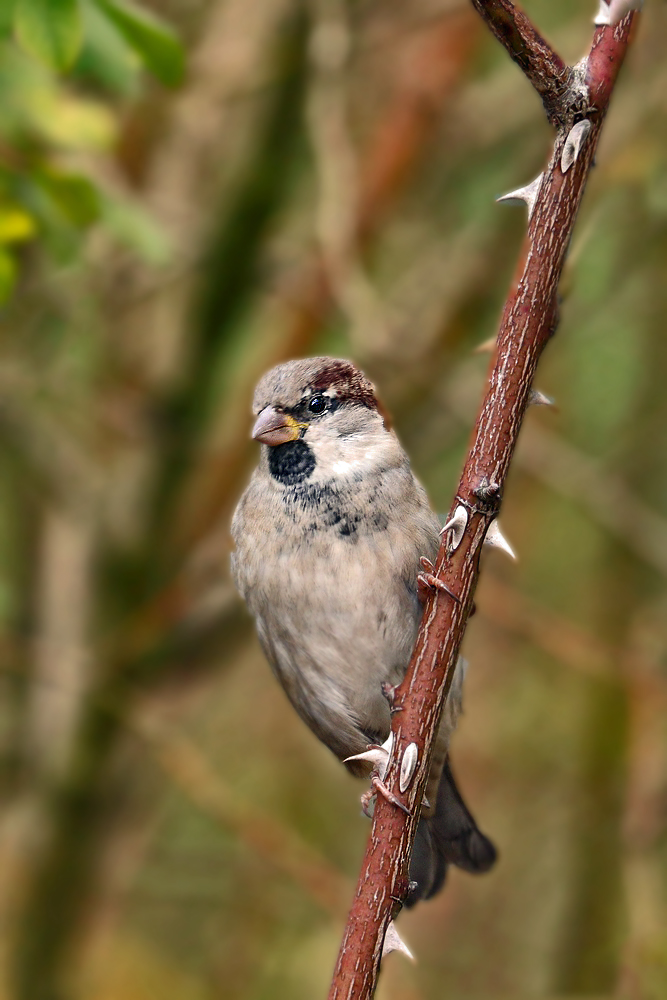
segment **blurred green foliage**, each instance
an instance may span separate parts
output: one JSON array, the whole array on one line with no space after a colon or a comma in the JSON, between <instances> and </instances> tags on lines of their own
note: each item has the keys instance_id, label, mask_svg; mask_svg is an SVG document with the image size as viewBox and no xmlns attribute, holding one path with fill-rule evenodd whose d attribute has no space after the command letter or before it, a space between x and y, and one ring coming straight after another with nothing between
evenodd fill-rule
<instances>
[{"instance_id":1,"label":"blurred green foliage","mask_svg":"<svg viewBox=\"0 0 667 1000\"><path fill-rule=\"evenodd\" d=\"M327 352L352 357L374 379L436 510L448 509L485 381L488 357L475 349L493 335L525 232L524 212L495 204L494 197L536 176L549 153L551 136L536 95L463 0L299 3L287 0L155 0L140 6L114 0L18 0L0 5L0 838L0 996L8 1000L307 999L325 995L368 826L358 813L361 789L299 723L273 680L228 575L230 514L257 455L247 439L252 388L263 371L286 357ZM521 557L516 565L487 557L467 641L466 709L453 749L454 770L474 812L501 850L495 872L479 880L452 870L442 896L401 917L401 928L420 962L386 961L380 999L615 997L661 1000L667 988L667 595L667 348L664 335L667 259L666 5L648 2L612 104L562 282L561 325L540 366L537 385L557 400L557 409L529 411L502 510L505 530ZM526 10L565 58L576 62L590 42L594 2L527 0Z\"/></svg>"},{"instance_id":2,"label":"blurred green foliage","mask_svg":"<svg viewBox=\"0 0 667 1000\"><path fill-rule=\"evenodd\" d=\"M149 219L143 219L140 205L131 205L132 224L127 225L128 202L113 192L87 158L111 153L118 140L119 123L113 97L136 95L141 87L142 67L163 83L175 87L184 77L184 52L176 36L163 20L137 5L109 0L20 0L4 5L0 33L0 85L4 97L0 131L0 304L10 297L18 277L22 244L37 240L60 264L75 260L85 252L88 229L99 222L129 247L152 260L157 239ZM58 74L70 69L68 81Z\"/></svg>"}]
</instances>

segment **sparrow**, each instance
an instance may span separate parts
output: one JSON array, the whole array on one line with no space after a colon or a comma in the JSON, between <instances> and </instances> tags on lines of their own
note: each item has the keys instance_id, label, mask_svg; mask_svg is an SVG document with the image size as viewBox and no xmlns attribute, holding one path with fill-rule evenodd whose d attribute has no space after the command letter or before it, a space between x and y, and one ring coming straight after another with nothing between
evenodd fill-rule
<instances>
[{"instance_id":1,"label":"sparrow","mask_svg":"<svg viewBox=\"0 0 667 1000\"><path fill-rule=\"evenodd\" d=\"M256 621L259 639L267 659L292 705L312 731L354 775L368 774L370 760L382 776L391 724L390 691L404 676L416 638L422 610L421 557L434 562L439 545L440 524L377 397L373 384L348 360L318 357L284 363L268 372L258 383L253 400L254 425L251 436L261 444L260 460L232 518L232 576ZM442 886L450 863L472 873L486 872L496 860L495 845L479 830L456 787L449 762L449 744L460 710L465 661L459 661L440 724L412 855L407 905L432 897Z\"/></svg>"}]
</instances>

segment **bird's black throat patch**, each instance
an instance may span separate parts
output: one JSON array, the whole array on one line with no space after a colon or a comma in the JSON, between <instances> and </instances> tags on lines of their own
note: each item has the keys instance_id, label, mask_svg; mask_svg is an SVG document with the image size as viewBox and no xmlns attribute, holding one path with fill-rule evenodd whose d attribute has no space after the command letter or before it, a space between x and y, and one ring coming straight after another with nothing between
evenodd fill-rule
<instances>
[{"instance_id":1,"label":"bird's black throat patch","mask_svg":"<svg viewBox=\"0 0 667 1000\"><path fill-rule=\"evenodd\" d=\"M310 477L315 467L315 458L311 448L303 440L297 440L269 448L269 467L271 475L283 485L290 486L303 482Z\"/></svg>"}]
</instances>

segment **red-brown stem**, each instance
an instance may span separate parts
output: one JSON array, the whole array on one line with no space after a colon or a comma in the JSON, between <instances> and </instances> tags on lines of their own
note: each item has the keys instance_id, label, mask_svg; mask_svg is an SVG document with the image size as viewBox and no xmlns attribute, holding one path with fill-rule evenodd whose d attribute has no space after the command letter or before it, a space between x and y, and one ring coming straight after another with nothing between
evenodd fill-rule
<instances>
[{"instance_id":1,"label":"red-brown stem","mask_svg":"<svg viewBox=\"0 0 667 1000\"><path fill-rule=\"evenodd\" d=\"M495 36L507 50L510 56L519 66L542 98L549 121L555 125L561 124L563 111L568 107L565 96L573 77L573 69L566 65L535 29L527 16L509 0L472 0L473 5Z\"/></svg>"},{"instance_id":2,"label":"red-brown stem","mask_svg":"<svg viewBox=\"0 0 667 1000\"><path fill-rule=\"evenodd\" d=\"M431 747L456 664L479 573L479 558L486 531L497 513L539 357L555 329L557 318L557 290L565 256L615 80L625 55L635 14L630 14L615 27L596 28L587 62L570 71L565 91L555 79L552 104L562 125L557 134L553 154L544 175L527 233L522 274L505 305L488 386L451 512L461 504L469 514L464 536L455 553L448 552L444 535L434 571L458 600L440 591L432 593L426 604L416 644L404 681L396 692L395 705L402 710L393 715L394 751L384 783L410 809L410 816L378 795L373 824L328 1000L369 1000L375 991L385 933L391 919L396 916L407 889L410 854L430 762ZM472 1L504 42L508 20L514 25L511 37L521 39L521 64L532 83L544 61L544 44L522 13L518 12L508 0ZM590 131L577 159L565 174L561 171L561 157L571 125L585 116L590 122ZM413 781L404 794L399 789L400 762L408 744L416 743L420 757Z\"/></svg>"}]
</instances>

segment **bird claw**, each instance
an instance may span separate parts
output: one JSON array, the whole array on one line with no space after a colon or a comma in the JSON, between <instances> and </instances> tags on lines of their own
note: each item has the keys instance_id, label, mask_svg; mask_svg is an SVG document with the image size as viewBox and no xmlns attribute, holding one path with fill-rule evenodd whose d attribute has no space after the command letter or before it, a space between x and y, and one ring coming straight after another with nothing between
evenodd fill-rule
<instances>
[{"instance_id":1,"label":"bird claw","mask_svg":"<svg viewBox=\"0 0 667 1000\"><path fill-rule=\"evenodd\" d=\"M397 713L403 711L403 707L394 704L397 685L391 685L389 682L385 681L381 683L381 689L384 696L388 703L391 716Z\"/></svg>"},{"instance_id":2,"label":"bird claw","mask_svg":"<svg viewBox=\"0 0 667 1000\"><path fill-rule=\"evenodd\" d=\"M396 686L391 684L384 680L381 684L381 690L390 707L393 708L394 700L395 698Z\"/></svg>"},{"instance_id":3,"label":"bird claw","mask_svg":"<svg viewBox=\"0 0 667 1000\"><path fill-rule=\"evenodd\" d=\"M373 818L376 795L372 788L370 788L361 795L360 799L362 812L367 818L371 819Z\"/></svg>"},{"instance_id":4,"label":"bird claw","mask_svg":"<svg viewBox=\"0 0 667 1000\"><path fill-rule=\"evenodd\" d=\"M382 780L385 776L393 749L393 732L390 732L389 736L383 745L369 745L365 752L348 758L345 760L364 760L373 763L373 770L371 774L371 788L361 795L361 805L363 813L368 817L372 819L374 808L373 803L377 793L379 793L390 802L403 810L409 815L412 815L407 808L387 787Z\"/></svg>"},{"instance_id":5,"label":"bird claw","mask_svg":"<svg viewBox=\"0 0 667 1000\"><path fill-rule=\"evenodd\" d=\"M418 574L417 579L417 592L418 598L421 604L425 604L427 599L430 595L432 589L425 581L426 575L433 575L434 565L427 557L420 557L420 563L425 573Z\"/></svg>"},{"instance_id":6,"label":"bird claw","mask_svg":"<svg viewBox=\"0 0 667 1000\"><path fill-rule=\"evenodd\" d=\"M371 787L374 791L379 793L389 802L399 808L409 816L411 815L411 811L408 808L397 796L392 793L378 776L373 776L371 780Z\"/></svg>"},{"instance_id":7,"label":"bird claw","mask_svg":"<svg viewBox=\"0 0 667 1000\"><path fill-rule=\"evenodd\" d=\"M431 572L426 572L418 575L417 579L418 593L422 602L427 598L434 589L447 593L450 597L458 603L461 603L460 599L448 588L444 582L437 577Z\"/></svg>"}]
</instances>

